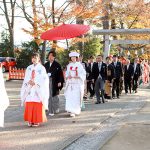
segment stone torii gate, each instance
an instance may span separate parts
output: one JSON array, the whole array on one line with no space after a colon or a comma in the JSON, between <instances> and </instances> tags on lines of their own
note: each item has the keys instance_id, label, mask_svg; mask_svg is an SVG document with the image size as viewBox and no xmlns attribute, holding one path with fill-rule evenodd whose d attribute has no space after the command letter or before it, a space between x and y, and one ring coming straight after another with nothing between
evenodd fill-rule
<instances>
[{"instance_id":1,"label":"stone torii gate","mask_svg":"<svg viewBox=\"0 0 150 150\"><path fill-rule=\"evenodd\" d=\"M150 44L150 39L148 40L111 40L109 39L110 35L117 35L132 34L150 34L150 28L146 29L110 29L112 30L107 29L97 30L93 30L93 35L104 35L104 57L105 59L108 55L109 57L110 51L110 44Z\"/></svg>"}]
</instances>

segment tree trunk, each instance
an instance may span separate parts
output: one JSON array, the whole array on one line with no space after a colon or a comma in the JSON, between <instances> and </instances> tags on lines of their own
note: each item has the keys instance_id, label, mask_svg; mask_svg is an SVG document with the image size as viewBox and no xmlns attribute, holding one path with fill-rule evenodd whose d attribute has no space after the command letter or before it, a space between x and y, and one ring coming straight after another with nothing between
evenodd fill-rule
<instances>
[{"instance_id":1,"label":"tree trunk","mask_svg":"<svg viewBox=\"0 0 150 150\"><path fill-rule=\"evenodd\" d=\"M34 32L34 37L35 41L39 39L38 34L37 36L38 30L38 26L37 17L38 19L36 7L35 0L32 0L32 8L34 21L33 22L33 27L35 34Z\"/></svg>"},{"instance_id":2,"label":"tree trunk","mask_svg":"<svg viewBox=\"0 0 150 150\"><path fill-rule=\"evenodd\" d=\"M10 0L11 14L11 19L10 21L9 15L7 3L9 3L5 0L3 0L4 11L7 24L9 33L10 40L9 38L10 43L10 47L9 56L15 57L14 56L14 16L15 8L16 0L12 1L13 0Z\"/></svg>"},{"instance_id":3,"label":"tree trunk","mask_svg":"<svg viewBox=\"0 0 150 150\"><path fill-rule=\"evenodd\" d=\"M10 35L10 43L11 49L9 55L13 57L14 57L14 29L11 29L11 31L9 31Z\"/></svg>"},{"instance_id":4,"label":"tree trunk","mask_svg":"<svg viewBox=\"0 0 150 150\"><path fill-rule=\"evenodd\" d=\"M84 42L78 42L78 48L80 51L80 55L82 56L84 49ZM77 17L76 20L76 24L84 24L84 19L83 21L82 17ZM82 3L78 0L76 0L76 3L79 5ZM80 36L81 39L83 36Z\"/></svg>"},{"instance_id":5,"label":"tree trunk","mask_svg":"<svg viewBox=\"0 0 150 150\"><path fill-rule=\"evenodd\" d=\"M41 62L43 64L44 64L46 60L46 41L44 41L42 47Z\"/></svg>"},{"instance_id":6,"label":"tree trunk","mask_svg":"<svg viewBox=\"0 0 150 150\"><path fill-rule=\"evenodd\" d=\"M82 55L84 50L84 42L78 42L78 48L80 51L81 56ZM76 23L79 24L84 24L84 22L82 18L76 18ZM79 37L82 38L84 36L82 35Z\"/></svg>"},{"instance_id":7,"label":"tree trunk","mask_svg":"<svg viewBox=\"0 0 150 150\"><path fill-rule=\"evenodd\" d=\"M52 19L53 27L55 27L55 22L56 24L55 19L55 0L52 0ZM57 41L55 39L53 42L53 45L57 45ZM56 51L56 47L52 47L53 51Z\"/></svg>"},{"instance_id":8,"label":"tree trunk","mask_svg":"<svg viewBox=\"0 0 150 150\"><path fill-rule=\"evenodd\" d=\"M103 20L103 29L109 29L109 19L108 8L108 4L104 4L106 3L103 1L104 7L103 5L103 10L102 10L104 15ZM104 60L110 53L109 39L109 35L105 35L103 36L104 42L103 50L104 54L103 53L104 56Z\"/></svg>"}]
</instances>

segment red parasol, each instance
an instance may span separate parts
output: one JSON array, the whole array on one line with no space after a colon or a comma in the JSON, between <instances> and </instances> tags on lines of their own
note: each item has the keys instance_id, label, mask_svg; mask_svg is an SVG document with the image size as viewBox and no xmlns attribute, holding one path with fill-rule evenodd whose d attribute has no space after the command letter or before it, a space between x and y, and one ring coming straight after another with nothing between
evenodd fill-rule
<instances>
[{"instance_id":1,"label":"red parasol","mask_svg":"<svg viewBox=\"0 0 150 150\"><path fill-rule=\"evenodd\" d=\"M72 24L63 24L59 26L58 26L43 33L42 32L41 39L46 40L61 40L73 38L84 34L91 29L90 28L88 25Z\"/></svg>"}]
</instances>

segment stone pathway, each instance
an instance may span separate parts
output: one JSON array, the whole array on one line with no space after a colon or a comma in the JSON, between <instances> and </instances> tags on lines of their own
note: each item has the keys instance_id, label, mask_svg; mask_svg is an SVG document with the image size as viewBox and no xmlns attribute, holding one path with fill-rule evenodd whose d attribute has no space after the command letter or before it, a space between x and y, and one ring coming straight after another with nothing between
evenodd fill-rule
<instances>
[{"instance_id":1,"label":"stone pathway","mask_svg":"<svg viewBox=\"0 0 150 150\"><path fill-rule=\"evenodd\" d=\"M147 102L148 97L150 96L149 91L145 89L141 89L139 93L135 94L127 95L122 95L121 99L116 99L104 104L96 105L94 104L94 100L89 99L86 103L86 109L80 115L75 118L70 118L68 114L64 111L65 101L63 93L60 96L60 107L61 112L53 117L48 117L48 122L44 124L37 128L29 128L23 120L23 109L20 105L19 93L22 81L10 81L5 83L6 85L11 104L5 113L5 128L0 128L0 150L42 150L62 150L66 149L77 150L95 150L99 149L120 130L122 126L126 125L126 120L141 109Z\"/></svg>"}]
</instances>

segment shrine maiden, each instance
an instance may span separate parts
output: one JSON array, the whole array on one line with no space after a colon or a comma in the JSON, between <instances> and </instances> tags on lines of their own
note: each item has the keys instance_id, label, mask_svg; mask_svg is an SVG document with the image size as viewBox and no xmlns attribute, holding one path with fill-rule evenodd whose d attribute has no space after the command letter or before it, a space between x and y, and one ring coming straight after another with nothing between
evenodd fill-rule
<instances>
[{"instance_id":1,"label":"shrine maiden","mask_svg":"<svg viewBox=\"0 0 150 150\"><path fill-rule=\"evenodd\" d=\"M1 66L0 69L0 127L4 127L4 112L7 108L9 105L9 101L6 91L4 81L2 70Z\"/></svg>"},{"instance_id":2,"label":"shrine maiden","mask_svg":"<svg viewBox=\"0 0 150 150\"><path fill-rule=\"evenodd\" d=\"M66 104L66 108L65 108L67 112L69 112L71 117L76 117L74 116L80 114L81 110L81 107L83 98L84 88L83 89L84 82L86 78L86 74L85 70L80 62L77 62L79 55L77 52L71 52L69 55L71 61L67 67L66 74L66 83L65 92Z\"/></svg>"},{"instance_id":3,"label":"shrine maiden","mask_svg":"<svg viewBox=\"0 0 150 150\"><path fill-rule=\"evenodd\" d=\"M32 62L33 64L27 67L21 91L21 95L22 105L24 104L25 105L24 118L25 121L28 121L28 126L39 126L39 123L46 122L47 120L45 112L48 108L49 89L49 80L46 71L44 67L40 62L40 57L38 53L34 53L32 56Z\"/></svg>"}]
</instances>

